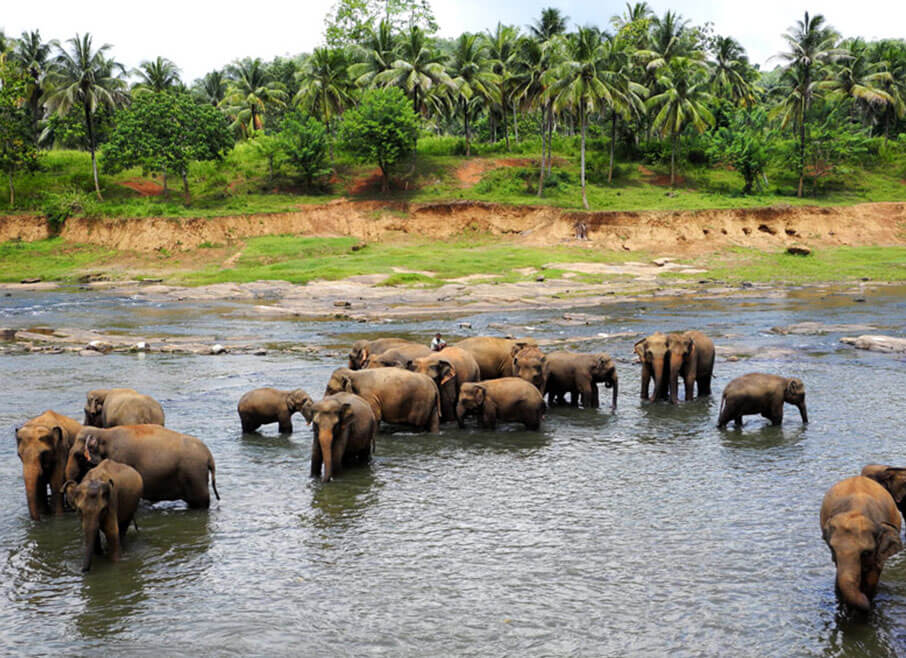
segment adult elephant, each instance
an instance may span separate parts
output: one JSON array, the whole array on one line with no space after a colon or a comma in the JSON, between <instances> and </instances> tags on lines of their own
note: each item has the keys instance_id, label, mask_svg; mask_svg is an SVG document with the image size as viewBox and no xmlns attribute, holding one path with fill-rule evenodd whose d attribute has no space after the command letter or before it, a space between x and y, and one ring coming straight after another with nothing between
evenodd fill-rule
<instances>
[{"instance_id":1,"label":"adult elephant","mask_svg":"<svg viewBox=\"0 0 906 658\"><path fill-rule=\"evenodd\" d=\"M375 354L380 354L394 347L407 344L415 344L410 341L399 338L382 338L374 340L359 340L354 343L348 355L349 363L349 368L353 370L358 370L366 367L370 355Z\"/></svg>"},{"instance_id":2,"label":"adult elephant","mask_svg":"<svg viewBox=\"0 0 906 658\"><path fill-rule=\"evenodd\" d=\"M875 464L865 465L860 475L874 480L880 484L890 493L902 515L906 520L906 468Z\"/></svg>"},{"instance_id":3,"label":"adult elephant","mask_svg":"<svg viewBox=\"0 0 906 658\"><path fill-rule=\"evenodd\" d=\"M635 343L634 351L638 356L642 366L640 399L653 401L668 398L668 380L670 357L667 342L667 336L661 332L657 332ZM654 378L654 394L649 398L650 381Z\"/></svg>"},{"instance_id":4,"label":"adult elephant","mask_svg":"<svg viewBox=\"0 0 906 658\"><path fill-rule=\"evenodd\" d=\"M369 461L374 449L374 440L377 429L377 422L369 404L359 396L348 393L336 393L314 404L313 409L313 436L311 463L311 477L321 477L323 482L327 482L344 466L356 461L363 462Z\"/></svg>"},{"instance_id":5,"label":"adult elephant","mask_svg":"<svg viewBox=\"0 0 906 658\"><path fill-rule=\"evenodd\" d=\"M868 611L876 590L883 565L888 558L902 549L900 537L900 515L892 497L885 488L870 478L856 475L832 486L823 499L820 514L820 524L823 538L829 547L836 566L836 586L844 601L857 609Z\"/></svg>"},{"instance_id":6,"label":"adult elephant","mask_svg":"<svg viewBox=\"0 0 906 658\"><path fill-rule=\"evenodd\" d=\"M574 407L578 406L580 398L584 408L596 408L600 406L598 388L598 383L604 383L605 387L612 388L612 409L616 409L619 387L615 363L607 353L588 354L562 351L547 354L548 374L546 388L549 405L564 401L566 393L570 393L570 404Z\"/></svg>"},{"instance_id":7,"label":"adult elephant","mask_svg":"<svg viewBox=\"0 0 906 658\"><path fill-rule=\"evenodd\" d=\"M691 401L694 396L694 388L697 383L698 397L711 395L711 385L715 356L714 342L700 331L693 330L682 333L670 333L667 338L667 346L669 353L670 401L674 404L678 404L678 381L682 376L685 387L685 401Z\"/></svg>"},{"instance_id":8,"label":"adult elephant","mask_svg":"<svg viewBox=\"0 0 906 658\"><path fill-rule=\"evenodd\" d=\"M208 471L215 496L220 499L216 486L216 472L214 458L205 444L198 438L166 429L158 425L145 425L119 426L108 429L85 427L80 431L77 439L84 438L87 455L90 462L96 465L106 458L132 466L143 478L143 498L150 501L173 500L184 500L190 508L208 508L210 501L208 485Z\"/></svg>"},{"instance_id":9,"label":"adult elephant","mask_svg":"<svg viewBox=\"0 0 906 658\"><path fill-rule=\"evenodd\" d=\"M159 403L151 397L127 388L116 388L112 389L96 389L88 392L84 409L85 415L84 425L97 427L108 428L120 425L154 424L163 426L165 422L164 413Z\"/></svg>"},{"instance_id":10,"label":"adult elephant","mask_svg":"<svg viewBox=\"0 0 906 658\"><path fill-rule=\"evenodd\" d=\"M545 354L536 346L526 346L514 353L513 360L513 375L527 381L536 387L543 397L545 393L548 376L548 368Z\"/></svg>"},{"instance_id":11,"label":"adult elephant","mask_svg":"<svg viewBox=\"0 0 906 658\"><path fill-rule=\"evenodd\" d=\"M409 362L429 355L433 353L427 346L415 343L397 345L379 354L374 352L369 356L365 368L371 368L392 367L407 368Z\"/></svg>"},{"instance_id":12,"label":"adult elephant","mask_svg":"<svg viewBox=\"0 0 906 658\"><path fill-rule=\"evenodd\" d=\"M69 451L82 426L76 420L49 410L29 420L16 430L17 453L22 463L25 488L29 513L32 519L39 520L41 512L63 514L62 488L65 481L65 469ZM48 503L48 486L50 490L50 503Z\"/></svg>"},{"instance_id":13,"label":"adult elephant","mask_svg":"<svg viewBox=\"0 0 906 658\"><path fill-rule=\"evenodd\" d=\"M723 390L718 427L724 427L733 419L737 425L742 425L742 416L747 415L760 414L771 421L775 425L781 424L783 417L783 406L785 402L795 405L799 410L803 424L808 422L804 383L799 379L761 373L750 373L732 380Z\"/></svg>"},{"instance_id":14,"label":"adult elephant","mask_svg":"<svg viewBox=\"0 0 906 658\"><path fill-rule=\"evenodd\" d=\"M436 382L440 393L441 407L441 421L447 421L457 420L455 410L460 390L463 384L480 381L480 370L477 363L470 353L456 347L447 347L442 350L412 361L407 364L408 369L428 376Z\"/></svg>"},{"instance_id":15,"label":"adult elephant","mask_svg":"<svg viewBox=\"0 0 906 658\"><path fill-rule=\"evenodd\" d=\"M456 413L458 421L472 413L478 416L480 427L494 429L498 421L523 423L528 430L539 430L545 409L543 398L535 386L523 379L516 377L507 377L464 384L460 392Z\"/></svg>"},{"instance_id":16,"label":"adult elephant","mask_svg":"<svg viewBox=\"0 0 906 658\"><path fill-rule=\"evenodd\" d=\"M537 342L529 338L511 339L483 336L466 338L452 346L470 353L478 364L482 380L514 376L513 363L513 358L518 351L527 346L537 346Z\"/></svg>"},{"instance_id":17,"label":"adult elephant","mask_svg":"<svg viewBox=\"0 0 906 658\"><path fill-rule=\"evenodd\" d=\"M311 423L313 400L303 389L296 389L289 391L266 387L252 390L244 394L238 402L237 409L244 432L255 432L261 425L277 422L280 434L288 434L293 432L292 415L299 412L307 422Z\"/></svg>"},{"instance_id":18,"label":"adult elephant","mask_svg":"<svg viewBox=\"0 0 906 658\"><path fill-rule=\"evenodd\" d=\"M382 421L395 424L403 424L434 433L439 432L440 413L438 388L432 379L424 375L399 368L383 368L354 371L347 368L339 368L333 372L325 391L325 397L339 393L351 393L362 397L370 406L378 424Z\"/></svg>"}]
</instances>

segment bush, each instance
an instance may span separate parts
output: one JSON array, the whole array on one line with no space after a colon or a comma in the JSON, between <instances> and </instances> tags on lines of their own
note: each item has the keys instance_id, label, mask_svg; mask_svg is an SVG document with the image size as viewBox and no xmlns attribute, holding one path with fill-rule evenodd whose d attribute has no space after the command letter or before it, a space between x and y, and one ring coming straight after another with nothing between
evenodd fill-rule
<instances>
[{"instance_id":1,"label":"bush","mask_svg":"<svg viewBox=\"0 0 906 658\"><path fill-rule=\"evenodd\" d=\"M303 115L297 112L292 112L284 119L282 129L277 138L279 146L291 165L299 174L307 188L311 189L316 179L322 178L330 174L330 169L327 164L327 157L328 145L326 128L319 122L310 116Z\"/></svg>"},{"instance_id":2,"label":"bush","mask_svg":"<svg viewBox=\"0 0 906 658\"><path fill-rule=\"evenodd\" d=\"M82 215L88 217L100 217L100 210L97 202L93 196L77 190L69 190L61 193L46 193L42 198L41 210L53 232L59 232L69 217L76 215Z\"/></svg>"}]
</instances>

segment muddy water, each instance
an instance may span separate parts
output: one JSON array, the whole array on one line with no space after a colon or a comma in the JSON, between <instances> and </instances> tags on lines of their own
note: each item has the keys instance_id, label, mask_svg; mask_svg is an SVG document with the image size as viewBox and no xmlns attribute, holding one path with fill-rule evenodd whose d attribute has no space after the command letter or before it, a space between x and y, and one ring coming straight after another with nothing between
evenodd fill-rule
<instances>
[{"instance_id":1,"label":"muddy water","mask_svg":"<svg viewBox=\"0 0 906 658\"><path fill-rule=\"evenodd\" d=\"M300 386L319 394L338 359L271 352L269 356L0 355L2 457L0 461L0 648L31 653L162 650L165 654L494 655L896 655L906 651L906 553L895 556L885 570L873 613L855 616L838 607L833 590L833 566L817 525L819 503L828 486L872 461L904 463L904 359L843 348L838 335L776 336L768 328L804 321L875 324L881 333L905 334L906 288L870 293L864 305L846 294L800 291L785 298L630 304L594 309L591 325L566 325L543 313L471 317L473 335L498 322L538 338L595 337L575 345L620 356L621 396L619 412L552 410L539 434L508 427L495 433L445 428L439 437L396 431L379 437L376 459L325 486L307 477L311 436L300 419L292 438L241 434L234 407L242 392L257 385ZM90 574L81 575L78 522L72 514L35 523L28 518L12 433L15 424L50 407L77 417L87 389L112 384L137 387L162 401L170 427L202 437L215 454L222 501L207 512L189 511L172 502L141 507L121 564L98 558ZM77 326L132 333L257 337L263 341L345 345L363 333L457 334L458 320L404 322L368 327L361 324L260 320L247 305L165 306L84 293L19 293L0 300L0 326ZM700 327L741 360L718 357L714 396L675 408L638 402L638 367L630 362L633 337L603 338L597 334ZM792 406L781 428L752 417L741 431L715 429L720 390L731 378L749 371L787 372L806 381L811 424L804 428Z\"/></svg>"}]
</instances>

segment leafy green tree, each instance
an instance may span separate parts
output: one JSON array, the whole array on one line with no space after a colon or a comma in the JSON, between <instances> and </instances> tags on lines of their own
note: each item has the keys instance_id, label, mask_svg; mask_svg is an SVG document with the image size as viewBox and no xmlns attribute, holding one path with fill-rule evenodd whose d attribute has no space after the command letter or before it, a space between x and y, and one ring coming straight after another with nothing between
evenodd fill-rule
<instances>
[{"instance_id":1,"label":"leafy green tree","mask_svg":"<svg viewBox=\"0 0 906 658\"><path fill-rule=\"evenodd\" d=\"M311 189L316 179L329 175L331 171L327 164L328 136L325 126L310 116L304 115L298 112L294 112L287 115L283 122L282 129L277 137L281 150L289 162L299 174L307 188Z\"/></svg>"},{"instance_id":2,"label":"leafy green tree","mask_svg":"<svg viewBox=\"0 0 906 658\"><path fill-rule=\"evenodd\" d=\"M820 94L820 68L840 57L842 53L836 46L838 35L833 29L827 26L824 17L819 14L811 16L806 12L803 20L799 21L783 35L789 49L777 55L787 63L782 75L783 97L777 111L781 118L782 128L792 126L798 131L799 145L799 180L797 196L802 198L804 186L807 142L807 126L810 108L815 97Z\"/></svg>"},{"instance_id":3,"label":"leafy green tree","mask_svg":"<svg viewBox=\"0 0 906 658\"><path fill-rule=\"evenodd\" d=\"M246 137L264 127L264 119L267 109L272 106L284 106L287 99L287 94L282 84L274 80L260 58L245 58L236 61L226 69L229 80L226 94L220 104L233 120L231 127L241 135Z\"/></svg>"},{"instance_id":4,"label":"leafy green tree","mask_svg":"<svg viewBox=\"0 0 906 658\"><path fill-rule=\"evenodd\" d=\"M140 78L135 90L146 90L152 92L160 92L173 89L181 85L180 69L169 59L159 56L152 60L143 61L134 73Z\"/></svg>"},{"instance_id":5,"label":"leafy green tree","mask_svg":"<svg viewBox=\"0 0 906 658\"><path fill-rule=\"evenodd\" d=\"M499 103L497 104L502 118L506 148L510 149L508 121L508 116L511 106L513 111L513 124L516 131L515 137L518 142L518 123L516 115L516 105L513 101L517 82L514 69L514 63L516 58L519 35L518 29L513 26L504 25L498 22L497 27L493 32L489 30L485 37L487 51L491 59L491 69L499 77L498 90Z\"/></svg>"},{"instance_id":6,"label":"leafy green tree","mask_svg":"<svg viewBox=\"0 0 906 658\"><path fill-rule=\"evenodd\" d=\"M31 118L26 104L29 82L27 77L0 59L0 169L6 174L9 190L9 206L14 208L15 202L14 178L19 172L37 169L38 154L31 132Z\"/></svg>"},{"instance_id":7,"label":"leafy green tree","mask_svg":"<svg viewBox=\"0 0 906 658\"><path fill-rule=\"evenodd\" d=\"M369 29L362 44L358 48L359 60L349 66L349 75L356 85L363 87L371 86L381 74L391 70L396 59L397 45L389 21L383 19L376 30Z\"/></svg>"},{"instance_id":8,"label":"leafy green tree","mask_svg":"<svg viewBox=\"0 0 906 658\"><path fill-rule=\"evenodd\" d=\"M902 41L885 40L872 45L872 58L879 63L891 76L883 83L883 87L893 101L884 105L883 109L877 117L878 122L882 123L885 140L889 139L891 127L895 125L896 121L906 116L906 42Z\"/></svg>"},{"instance_id":9,"label":"leafy green tree","mask_svg":"<svg viewBox=\"0 0 906 658\"><path fill-rule=\"evenodd\" d=\"M559 9L552 7L543 8L541 15L529 28L531 34L538 42L545 42L566 32L568 17L562 14Z\"/></svg>"},{"instance_id":10,"label":"leafy green tree","mask_svg":"<svg viewBox=\"0 0 906 658\"><path fill-rule=\"evenodd\" d=\"M375 76L375 83L397 86L411 96L413 109L417 114L425 111L425 100L431 89L438 85L452 86L452 82L447 74L441 61L442 57L431 45L425 32L419 26L412 26L403 36L399 45L398 57L392 64L391 68Z\"/></svg>"},{"instance_id":11,"label":"leafy green tree","mask_svg":"<svg viewBox=\"0 0 906 658\"><path fill-rule=\"evenodd\" d=\"M470 156L471 133L470 124L470 116L474 106L470 107L470 103L483 101L500 102L499 88L500 76L492 71L492 62L487 58L485 46L477 34L463 34L457 39L450 63L448 72L459 104L463 113L466 148L466 157Z\"/></svg>"},{"instance_id":12,"label":"leafy green tree","mask_svg":"<svg viewBox=\"0 0 906 658\"><path fill-rule=\"evenodd\" d=\"M767 130L767 115L763 108L759 108L752 110L737 110L730 119L729 125L719 128L712 137L709 147L709 153L713 160L731 165L744 179L744 187L742 193L746 195L752 193L754 187L763 179L765 170L770 159Z\"/></svg>"},{"instance_id":13,"label":"leafy green tree","mask_svg":"<svg viewBox=\"0 0 906 658\"><path fill-rule=\"evenodd\" d=\"M75 105L82 109L91 159L95 190L98 199L102 200L98 177L96 154L97 143L95 129L95 116L99 107L105 106L112 109L122 106L127 101L126 84L122 77L125 72L121 64L105 56L111 46L106 44L95 50L92 46L92 36L87 34L68 40L69 51L57 45L58 53L54 60L54 67L46 74L49 90L46 97L48 108L60 114L66 114Z\"/></svg>"},{"instance_id":14,"label":"leafy green tree","mask_svg":"<svg viewBox=\"0 0 906 658\"><path fill-rule=\"evenodd\" d=\"M377 29L380 22L385 21L392 30L398 31L405 28L418 27L429 34L435 33L438 28L429 0L338 0L325 18L325 38L328 46L334 48L351 46L360 43L368 37L369 32Z\"/></svg>"},{"instance_id":15,"label":"leafy green tree","mask_svg":"<svg viewBox=\"0 0 906 658\"><path fill-rule=\"evenodd\" d=\"M349 77L347 54L344 49L316 48L299 75L300 88L295 100L301 108L319 118L326 126L329 137L331 134L331 121L340 115L352 101L352 84ZM330 155L333 161L333 147L331 142Z\"/></svg>"},{"instance_id":16,"label":"leafy green tree","mask_svg":"<svg viewBox=\"0 0 906 658\"><path fill-rule=\"evenodd\" d=\"M883 62L874 62L870 60L870 54L864 40L855 39L848 42L843 49L846 54L831 72L828 78L818 83L818 88L827 93L829 100L852 103L853 113L860 109L866 120L870 121L874 114L882 114L886 107L895 103L895 99L885 88L894 80L891 72L887 70Z\"/></svg>"},{"instance_id":17,"label":"leafy green tree","mask_svg":"<svg viewBox=\"0 0 906 658\"><path fill-rule=\"evenodd\" d=\"M39 30L24 32L16 44L12 59L28 75L27 104L31 115L33 140L36 144L40 134L39 125L44 113L44 83L50 62L51 49L52 43L42 41Z\"/></svg>"},{"instance_id":18,"label":"leafy green tree","mask_svg":"<svg viewBox=\"0 0 906 658\"><path fill-rule=\"evenodd\" d=\"M385 194L389 189L389 174L394 164L415 150L418 132L418 119L401 90L392 87L373 89L365 92L358 106L346 112L341 128L341 137L346 149L360 160L377 163L381 170L381 189Z\"/></svg>"},{"instance_id":19,"label":"leafy green tree","mask_svg":"<svg viewBox=\"0 0 906 658\"><path fill-rule=\"evenodd\" d=\"M139 95L128 108L117 113L115 128L103 151L105 168L114 171L136 166L142 167L144 171L171 172L178 174L182 179L185 203L189 203L191 199L188 183L189 164L194 161L219 160L233 144L226 118L215 108L207 104L198 102L188 94L175 92Z\"/></svg>"},{"instance_id":20,"label":"leafy green tree","mask_svg":"<svg viewBox=\"0 0 906 658\"><path fill-rule=\"evenodd\" d=\"M193 85L193 90L197 97L215 107L219 106L226 94L227 84L227 80L222 71L215 70L206 74Z\"/></svg>"},{"instance_id":21,"label":"leafy green tree","mask_svg":"<svg viewBox=\"0 0 906 658\"><path fill-rule=\"evenodd\" d=\"M675 57L659 71L657 82L662 91L650 97L646 103L649 112L653 112L652 125L662 136L671 138L671 186L675 186L676 158L679 136L689 126L701 133L714 123L714 119L706 104L712 99L707 91L706 66L700 61L683 57Z\"/></svg>"}]
</instances>

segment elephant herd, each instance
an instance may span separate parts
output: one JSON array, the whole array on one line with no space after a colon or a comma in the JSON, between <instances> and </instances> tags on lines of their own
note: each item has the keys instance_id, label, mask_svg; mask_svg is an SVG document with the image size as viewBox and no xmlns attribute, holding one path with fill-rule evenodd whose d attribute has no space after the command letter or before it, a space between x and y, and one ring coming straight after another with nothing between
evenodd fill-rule
<instances>
[{"instance_id":1,"label":"elephant herd","mask_svg":"<svg viewBox=\"0 0 906 658\"><path fill-rule=\"evenodd\" d=\"M192 509L209 507L208 472L215 496L220 500L216 486L214 458L205 444L197 438L164 428L164 412L156 400L129 388L91 390L86 397L84 424L49 409L15 430L18 454L22 463L29 513L35 521L43 513L63 514L64 502L79 512L82 526L84 556L82 566L84 572L90 569L93 554L102 552L100 534L104 534L111 559L120 558L121 544L140 501L184 500Z\"/></svg>"},{"instance_id":2,"label":"elephant herd","mask_svg":"<svg viewBox=\"0 0 906 658\"><path fill-rule=\"evenodd\" d=\"M467 417L475 416L480 427L494 429L499 422L520 423L530 430L539 430L548 406L565 405L599 408L599 383L612 390L611 408L617 408L619 381L614 360L607 353L544 352L534 340L479 336L433 351L424 345L399 338L356 341L348 354L348 365L332 372L321 400L316 401L302 389L257 388L242 395L237 407L243 432L253 432L263 425L277 423L281 433L292 433L292 416L299 412L313 428L310 474L328 483L345 465L370 461L381 422L436 433L446 421L464 428ZM118 560L121 542L140 500L184 500L191 508L209 507L208 476L217 499L214 458L202 440L164 428L164 411L154 399L130 389L91 390L86 397L84 424L49 410L15 430L22 465L29 511L36 520L41 512L62 513L64 500L81 514L84 543L84 570L90 567L92 554L101 550L100 533L105 536L111 557ZM837 588L844 601L860 610L869 608L885 560L901 549L900 514L906 511L906 468L870 465L858 476L841 481L826 493L820 515L822 533L837 567ZM710 395L715 356L714 342L700 331L666 334L657 332L638 341L633 348L641 364L641 398L652 402L663 400L678 404L681 381L685 400ZM741 423L744 415L760 414L776 425L782 422L784 403L797 406L803 423L808 423L804 384L800 379L752 372L732 380L723 391L717 427Z\"/></svg>"}]
</instances>

